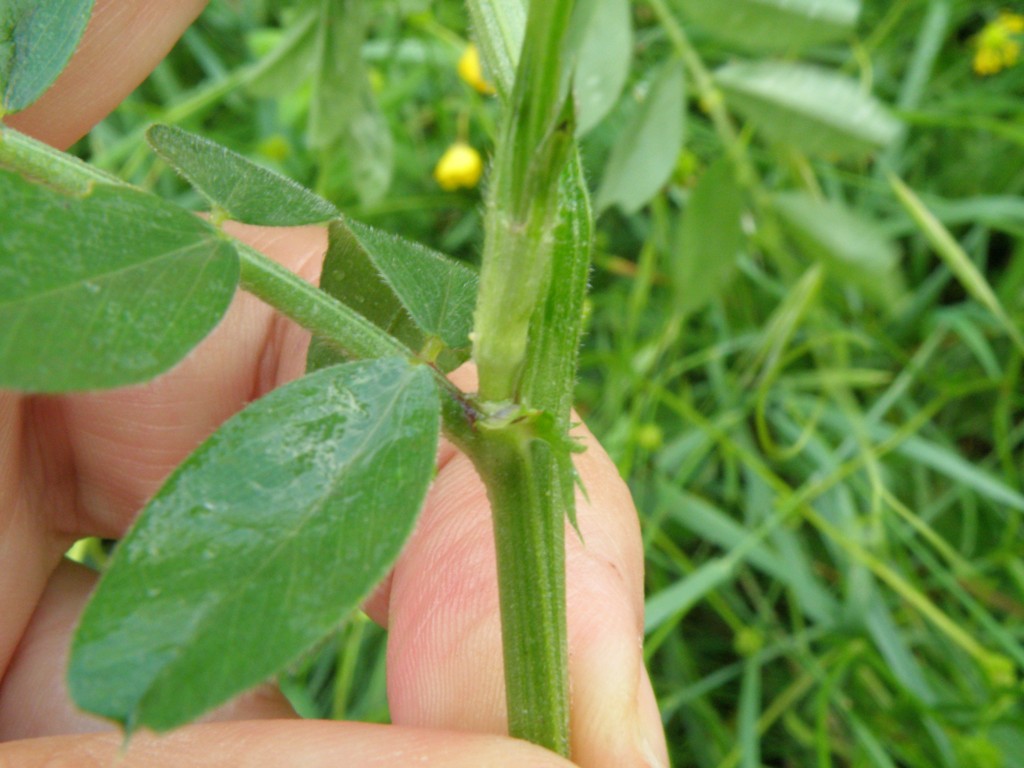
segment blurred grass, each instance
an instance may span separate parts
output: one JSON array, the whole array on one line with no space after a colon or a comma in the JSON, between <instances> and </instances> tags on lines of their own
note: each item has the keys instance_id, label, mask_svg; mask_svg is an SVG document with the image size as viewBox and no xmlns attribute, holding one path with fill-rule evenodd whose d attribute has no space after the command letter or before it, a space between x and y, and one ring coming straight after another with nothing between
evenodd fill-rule
<instances>
[{"instance_id":1,"label":"blurred grass","mask_svg":"<svg viewBox=\"0 0 1024 768\"><path fill-rule=\"evenodd\" d=\"M1024 317L1024 64L985 79L971 72L971 38L1001 6L960 0L868 1L854 43L822 49L813 56L867 81L910 127L874 164L816 161L751 143L749 155L769 189L813 187L878 222L898 244L905 295L886 310L798 255L781 262L753 244L738 261L738 276L702 310L681 318L668 277L681 214L695 181L720 152L720 139L698 104L691 104L686 148L671 181L647 207L629 216L610 209L599 222L590 319L579 385L580 410L630 482L644 526L649 600L646 650L676 766L1024 766L1024 564L1021 542L1023 429L1022 353L1014 343ZM441 192L430 175L435 161L458 137L488 151L496 105L458 80L454 68L467 32L460 3L406 0L381 6L364 51L376 97L395 137L395 173L388 195L371 205L358 202L346 164L308 150L305 137L310 87L299 84L275 98L257 98L246 90L268 49L288 31L296 14L260 0L215 1L165 62L129 100L76 148L91 161L188 205L200 202L144 148L140 131L151 121L176 122L266 163L333 198L350 215L472 261L480 240L480 191ZM285 683L303 713L386 720L382 632L358 616ZM634 84L671 51L668 39L648 5L637 3ZM629 117L632 91L584 143L586 162L595 183L617 133ZM951 247L939 253L889 185L885 172L897 174L948 234ZM733 54L696 30L693 43L710 66Z\"/></svg>"}]
</instances>

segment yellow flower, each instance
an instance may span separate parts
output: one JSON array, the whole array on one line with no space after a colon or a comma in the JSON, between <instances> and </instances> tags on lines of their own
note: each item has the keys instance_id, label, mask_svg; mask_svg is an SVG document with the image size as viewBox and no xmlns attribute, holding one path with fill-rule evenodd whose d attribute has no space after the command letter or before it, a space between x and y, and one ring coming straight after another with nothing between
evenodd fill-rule
<instances>
[{"instance_id":1,"label":"yellow flower","mask_svg":"<svg viewBox=\"0 0 1024 768\"><path fill-rule=\"evenodd\" d=\"M471 43L465 49L458 62L457 69L460 78L480 93L487 95L493 94L495 91L493 87L483 76L479 53L477 47Z\"/></svg>"},{"instance_id":2,"label":"yellow flower","mask_svg":"<svg viewBox=\"0 0 1024 768\"><path fill-rule=\"evenodd\" d=\"M462 188L469 189L477 186L483 171L483 162L479 153L467 143L459 141L453 144L447 149L438 162L434 170L434 177L440 187L447 191L452 191Z\"/></svg>"},{"instance_id":3,"label":"yellow flower","mask_svg":"<svg viewBox=\"0 0 1024 768\"><path fill-rule=\"evenodd\" d=\"M993 75L1017 63L1021 53L1021 42L1015 38L1024 34L1024 16L1003 11L992 21L985 25L975 39L977 48L973 60L973 70L979 75L984 76Z\"/></svg>"}]
</instances>

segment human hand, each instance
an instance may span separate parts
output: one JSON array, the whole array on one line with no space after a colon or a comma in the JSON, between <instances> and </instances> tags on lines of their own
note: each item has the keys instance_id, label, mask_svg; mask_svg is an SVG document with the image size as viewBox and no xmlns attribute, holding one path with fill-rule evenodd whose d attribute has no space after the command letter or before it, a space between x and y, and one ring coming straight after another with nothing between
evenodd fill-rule
<instances>
[{"instance_id":1,"label":"human hand","mask_svg":"<svg viewBox=\"0 0 1024 768\"><path fill-rule=\"evenodd\" d=\"M36 397L0 392L0 675L0 751L0 765L32 766L63 758L80 765L173 766L338 764L388 766L425 758L443 766L566 765L564 760L506 736L494 553L486 496L469 462L447 445L441 449L438 472L417 530L390 577L365 606L371 617L389 627L388 688L393 726L296 720L281 695L265 687L215 714L216 722L190 726L163 737L137 736L119 759L121 739L111 726L74 711L63 682L69 636L95 577L61 558L72 541L90 535L118 538L170 471L214 429L247 402L302 373L308 335L252 297L240 294L220 326L179 367L145 386L65 397ZM643 561L634 509L615 469L597 444L584 433L589 449L576 460L590 499L580 500L579 517L585 545L570 531L567 557L574 758L583 766L667 765L659 718L641 658ZM199 0L99 0L87 36L68 71L36 105L7 122L56 146L67 146L116 105L160 59L205 3ZM231 231L309 280L317 277L325 245L323 230L238 227Z\"/></svg>"}]
</instances>

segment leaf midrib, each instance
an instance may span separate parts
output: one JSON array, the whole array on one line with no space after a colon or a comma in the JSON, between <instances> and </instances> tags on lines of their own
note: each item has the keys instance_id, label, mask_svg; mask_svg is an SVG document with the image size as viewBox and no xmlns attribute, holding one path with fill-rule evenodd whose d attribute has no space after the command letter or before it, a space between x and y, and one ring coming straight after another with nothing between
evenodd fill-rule
<instances>
[{"instance_id":1,"label":"leaf midrib","mask_svg":"<svg viewBox=\"0 0 1024 768\"><path fill-rule=\"evenodd\" d=\"M187 255L192 251L216 245L216 241L209 238L205 238L199 241L168 251L162 252L154 257L128 264L115 269L79 278L73 282L63 282L39 292L20 295L8 300L0 300L0 309L21 304L29 304L42 299L58 297L62 293L73 291L88 282L108 282L117 277L129 274L136 270L142 270L170 259L181 257ZM212 248L213 254L212 258L216 258L220 249Z\"/></svg>"}]
</instances>

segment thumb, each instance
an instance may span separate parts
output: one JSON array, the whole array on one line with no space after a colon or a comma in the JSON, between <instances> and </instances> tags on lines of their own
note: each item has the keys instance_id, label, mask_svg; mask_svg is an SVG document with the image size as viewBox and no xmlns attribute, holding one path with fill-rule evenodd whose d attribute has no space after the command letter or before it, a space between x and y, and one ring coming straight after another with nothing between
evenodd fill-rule
<instances>
[{"instance_id":1,"label":"thumb","mask_svg":"<svg viewBox=\"0 0 1024 768\"><path fill-rule=\"evenodd\" d=\"M494 546L486 493L467 457L443 453L441 465L418 528L392 575L389 592L367 607L379 617L385 599L389 631L389 699L394 723L504 734L507 726ZM643 556L636 513L629 494L614 465L589 433L581 429L578 433L588 448L576 461L588 497L576 499L582 539L571 529L567 531L567 588L573 760L586 767L668 766L660 719L642 659Z\"/></svg>"}]
</instances>

